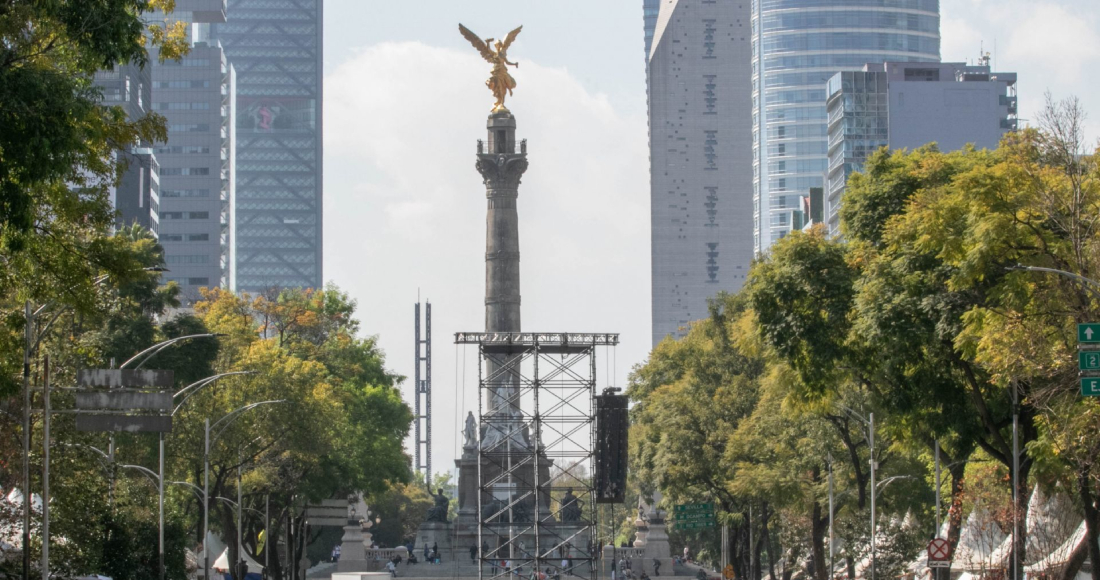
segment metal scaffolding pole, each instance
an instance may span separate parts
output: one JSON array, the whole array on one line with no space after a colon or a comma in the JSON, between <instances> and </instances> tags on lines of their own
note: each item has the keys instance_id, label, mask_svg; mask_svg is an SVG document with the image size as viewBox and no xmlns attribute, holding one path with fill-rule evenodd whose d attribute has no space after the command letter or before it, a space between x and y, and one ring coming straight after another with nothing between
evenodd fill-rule
<instances>
[{"instance_id":1,"label":"metal scaffolding pole","mask_svg":"<svg viewBox=\"0 0 1100 580\"><path fill-rule=\"evenodd\" d=\"M517 568L558 571L564 575L595 579L598 544L595 540L595 491L591 477L594 469L595 443L596 347L617 345L618 335L606 334L497 332L456 334L456 344L476 344L479 348L479 382L478 417L481 425L478 449L478 543L489 547L480 554L480 577L486 580L507 575L499 560L510 559L513 574Z\"/></svg>"}]
</instances>

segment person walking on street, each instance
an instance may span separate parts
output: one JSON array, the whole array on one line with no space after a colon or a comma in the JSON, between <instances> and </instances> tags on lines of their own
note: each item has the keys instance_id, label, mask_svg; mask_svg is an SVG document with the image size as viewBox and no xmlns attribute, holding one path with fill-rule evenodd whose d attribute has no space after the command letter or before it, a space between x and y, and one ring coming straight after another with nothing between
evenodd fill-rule
<instances>
[{"instance_id":1,"label":"person walking on street","mask_svg":"<svg viewBox=\"0 0 1100 580\"><path fill-rule=\"evenodd\" d=\"M396 578L397 576L396 571L396 567L393 561L389 560L387 563L387 570L391 573L391 578Z\"/></svg>"},{"instance_id":2,"label":"person walking on street","mask_svg":"<svg viewBox=\"0 0 1100 580\"><path fill-rule=\"evenodd\" d=\"M659 574L661 563L659 559L655 558L654 559L653 563L654 573L654 577L660 576L659 575Z\"/></svg>"},{"instance_id":3,"label":"person walking on street","mask_svg":"<svg viewBox=\"0 0 1100 580\"><path fill-rule=\"evenodd\" d=\"M477 559L478 549L476 545L471 545L469 552L472 563L476 563Z\"/></svg>"}]
</instances>

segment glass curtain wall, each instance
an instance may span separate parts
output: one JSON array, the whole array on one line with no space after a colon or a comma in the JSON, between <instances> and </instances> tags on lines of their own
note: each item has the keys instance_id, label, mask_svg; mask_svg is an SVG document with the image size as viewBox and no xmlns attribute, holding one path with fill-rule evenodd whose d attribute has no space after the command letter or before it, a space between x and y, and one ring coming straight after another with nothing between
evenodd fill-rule
<instances>
[{"instance_id":1,"label":"glass curtain wall","mask_svg":"<svg viewBox=\"0 0 1100 580\"><path fill-rule=\"evenodd\" d=\"M837 72L860 70L864 64L888 61L936 62L940 61L939 0L752 0L753 52L753 172L754 250L761 253L801 222L797 215L810 188L822 187L828 167L827 139L826 83Z\"/></svg>"}]
</instances>

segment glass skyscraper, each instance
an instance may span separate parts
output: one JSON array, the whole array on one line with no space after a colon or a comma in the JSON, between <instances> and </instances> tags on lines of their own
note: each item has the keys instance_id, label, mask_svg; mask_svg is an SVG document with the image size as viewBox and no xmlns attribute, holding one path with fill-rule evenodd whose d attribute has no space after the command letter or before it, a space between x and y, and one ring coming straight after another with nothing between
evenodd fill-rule
<instances>
[{"instance_id":1,"label":"glass skyscraper","mask_svg":"<svg viewBox=\"0 0 1100 580\"><path fill-rule=\"evenodd\" d=\"M322 0L229 0L227 22L211 25L211 37L219 42L236 71L236 195L234 207L234 254L231 287L236 290L257 293L296 287L318 288L322 286Z\"/></svg>"},{"instance_id":2,"label":"glass skyscraper","mask_svg":"<svg viewBox=\"0 0 1100 580\"><path fill-rule=\"evenodd\" d=\"M824 176L828 170L826 84L837 72L862 70L866 63L897 62L940 62L939 0L752 0L752 101L754 250L760 253L791 230L809 188L822 188Z\"/></svg>"},{"instance_id":3,"label":"glass skyscraper","mask_svg":"<svg viewBox=\"0 0 1100 580\"><path fill-rule=\"evenodd\" d=\"M660 0L643 0L643 14L644 36L645 60L648 63L652 45L652 41L656 27L657 20L660 6Z\"/></svg>"}]
</instances>

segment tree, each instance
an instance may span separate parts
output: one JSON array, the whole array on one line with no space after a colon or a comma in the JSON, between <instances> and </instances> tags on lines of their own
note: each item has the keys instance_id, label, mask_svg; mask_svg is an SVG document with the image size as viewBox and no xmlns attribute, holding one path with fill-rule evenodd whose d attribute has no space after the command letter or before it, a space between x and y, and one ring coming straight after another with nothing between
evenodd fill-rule
<instances>
[{"instance_id":1,"label":"tree","mask_svg":"<svg viewBox=\"0 0 1100 580\"><path fill-rule=\"evenodd\" d=\"M147 24L145 14L155 11L170 12L174 7L174 0L109 0L93 3L65 0L49 2L24 2L5 0L0 3L0 102L4 102L0 115L0 247L18 251L36 235L49 235L79 220L81 212L98 222L109 217L110 209L104 188L116 175L113 151L139 138L149 141L165 139L163 119L155 115L128 121L120 107L104 108L90 79L95 71L130 62L145 66L148 58L147 44L159 46L162 58L178 58L186 49L185 24Z\"/></svg>"},{"instance_id":2,"label":"tree","mask_svg":"<svg viewBox=\"0 0 1100 580\"><path fill-rule=\"evenodd\" d=\"M195 313L211 331L221 333L214 371L252 370L254 374L229 377L195 395L178 416L179 425L170 442L178 459L173 469L191 481L201 485L202 459L192 451L202 449L204 416L215 420L252 401L285 400L244 413L223 429L211 451L211 495L235 495L239 466L245 507L257 509L267 500L274 515L270 536L276 538L289 512L300 514L303 504L354 493L376 494L411 478L402 443L412 422L411 413L394 386L399 378L383 369L383 357L372 341L355 338L354 302L332 286L322 291L290 291L272 300L254 300L222 290L207 290ZM227 537L236 535L236 512L223 504L211 506L212 519ZM254 558L263 521L250 516L245 518L246 552ZM237 561L236 546L230 546L230 560Z\"/></svg>"}]
</instances>

